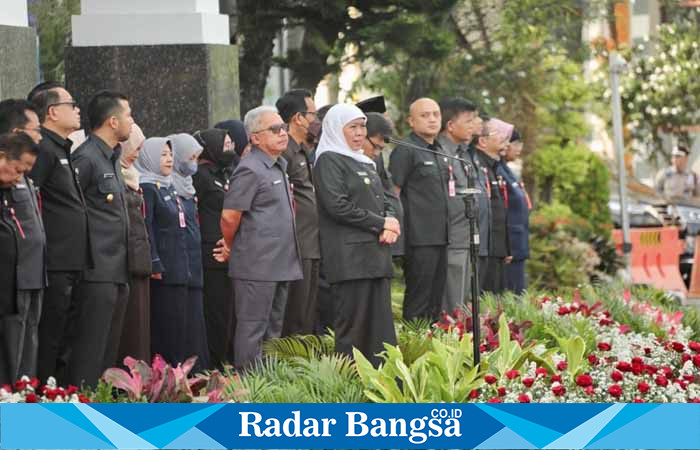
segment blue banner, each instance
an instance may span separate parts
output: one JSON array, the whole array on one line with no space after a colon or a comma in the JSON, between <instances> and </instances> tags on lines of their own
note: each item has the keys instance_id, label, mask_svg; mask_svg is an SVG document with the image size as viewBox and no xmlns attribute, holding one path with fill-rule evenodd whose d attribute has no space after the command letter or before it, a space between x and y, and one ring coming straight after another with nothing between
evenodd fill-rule
<instances>
[{"instance_id":1,"label":"blue banner","mask_svg":"<svg viewBox=\"0 0 700 450\"><path fill-rule=\"evenodd\" d=\"M55 404L4 404L0 406L0 447L4 449L225 449L265 448L288 449L374 449L378 448L563 449L700 449L700 404L339 404Z\"/></svg>"}]
</instances>

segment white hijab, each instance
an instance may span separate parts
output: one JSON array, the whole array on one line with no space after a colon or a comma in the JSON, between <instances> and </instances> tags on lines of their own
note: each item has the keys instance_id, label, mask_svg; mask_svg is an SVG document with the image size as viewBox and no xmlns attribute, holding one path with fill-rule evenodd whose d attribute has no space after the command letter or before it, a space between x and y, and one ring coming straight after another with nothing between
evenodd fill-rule
<instances>
[{"instance_id":1,"label":"white hijab","mask_svg":"<svg viewBox=\"0 0 700 450\"><path fill-rule=\"evenodd\" d=\"M333 152L350 157L362 163L369 164L376 166L373 160L362 153L362 150L352 150L345 139L343 131L344 126L355 119L362 118L366 120L366 116L358 107L348 104L337 104L329 109L323 121L321 138L316 151L316 162L324 152Z\"/></svg>"}]
</instances>

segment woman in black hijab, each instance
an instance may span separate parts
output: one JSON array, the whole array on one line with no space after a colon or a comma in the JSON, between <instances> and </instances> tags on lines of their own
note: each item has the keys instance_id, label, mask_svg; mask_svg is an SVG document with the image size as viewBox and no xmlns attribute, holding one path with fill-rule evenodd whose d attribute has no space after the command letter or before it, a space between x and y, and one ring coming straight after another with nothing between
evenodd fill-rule
<instances>
[{"instance_id":1,"label":"woman in black hijab","mask_svg":"<svg viewBox=\"0 0 700 450\"><path fill-rule=\"evenodd\" d=\"M198 197L198 209L200 221L202 248L204 290L203 294L205 318L211 363L216 367L221 367L228 361L233 361L233 340L235 324L234 298L230 280L227 274L228 264L219 262L214 257L215 252L219 252L222 248L218 243L222 238L220 226L224 197L229 188L229 181L234 165L238 160L238 153L243 151L247 143L247 136L234 142L225 129L209 129L193 134L203 147L197 172L191 177Z\"/></svg>"}]
</instances>

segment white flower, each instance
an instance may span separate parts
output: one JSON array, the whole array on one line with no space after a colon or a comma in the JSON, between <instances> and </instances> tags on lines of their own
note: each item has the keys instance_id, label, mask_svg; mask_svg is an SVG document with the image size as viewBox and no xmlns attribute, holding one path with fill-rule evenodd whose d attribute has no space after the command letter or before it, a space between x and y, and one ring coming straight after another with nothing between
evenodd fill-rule
<instances>
[{"instance_id":1,"label":"white flower","mask_svg":"<svg viewBox=\"0 0 700 450\"><path fill-rule=\"evenodd\" d=\"M489 91L487 90L483 90L481 93L483 97L485 97L489 96Z\"/></svg>"},{"instance_id":2,"label":"white flower","mask_svg":"<svg viewBox=\"0 0 700 450\"><path fill-rule=\"evenodd\" d=\"M501 105L506 103L506 101L504 97L499 97L498 99L498 103L501 104Z\"/></svg>"}]
</instances>

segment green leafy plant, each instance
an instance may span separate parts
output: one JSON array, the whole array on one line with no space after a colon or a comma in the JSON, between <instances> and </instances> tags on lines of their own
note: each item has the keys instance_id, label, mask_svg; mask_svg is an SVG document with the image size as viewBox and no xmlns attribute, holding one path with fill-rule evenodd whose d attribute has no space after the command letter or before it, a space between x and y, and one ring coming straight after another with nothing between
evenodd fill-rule
<instances>
[{"instance_id":1,"label":"green leafy plant","mask_svg":"<svg viewBox=\"0 0 700 450\"><path fill-rule=\"evenodd\" d=\"M320 336L314 335L300 335L268 340L263 345L263 353L268 356L279 359L302 358L308 360L319 357L323 355L330 355L334 353L334 334L332 333Z\"/></svg>"}]
</instances>

